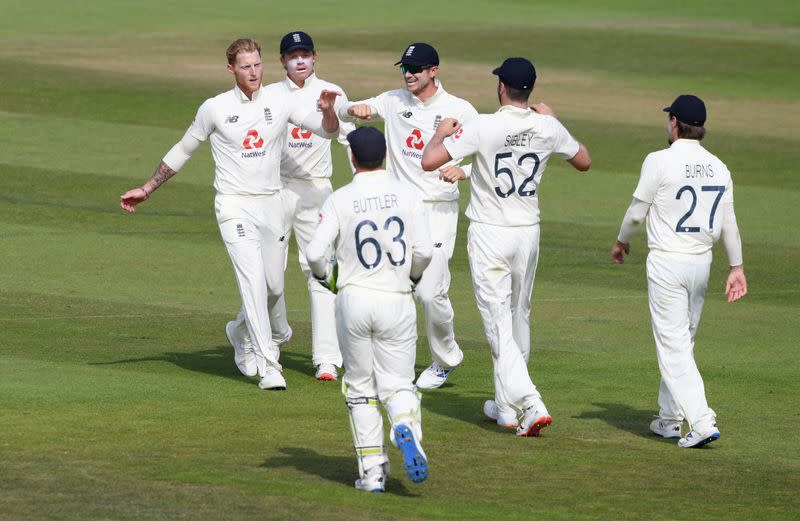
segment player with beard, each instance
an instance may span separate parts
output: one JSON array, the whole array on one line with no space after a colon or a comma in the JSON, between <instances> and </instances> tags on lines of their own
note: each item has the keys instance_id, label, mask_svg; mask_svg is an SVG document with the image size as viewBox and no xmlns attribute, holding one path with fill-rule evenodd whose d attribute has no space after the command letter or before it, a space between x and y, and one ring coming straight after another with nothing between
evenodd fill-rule
<instances>
[{"instance_id":1,"label":"player with beard","mask_svg":"<svg viewBox=\"0 0 800 521\"><path fill-rule=\"evenodd\" d=\"M270 323L283 296L283 269L285 262L284 220L281 202L280 160L286 141L286 126L290 122L328 138L336 137L340 124L333 107L337 91L322 91L316 105L304 106L302 100L287 95L274 85L262 86L263 71L260 44L250 39L238 39L227 48L228 71L235 79L234 88L204 102L183 138L167 153L150 179L142 186L128 191L120 197L120 206L130 213L165 182L178 172L205 140L209 139L215 164L215 210L221 234L232 263L243 304L246 328L254 349L254 356L248 359L236 343L234 360L242 373L248 376L260 375L259 387L263 389L285 389L286 383L281 372L278 344L273 340L273 330L283 329L289 336L290 330L284 316L280 316L281 324Z\"/></svg>"}]
</instances>

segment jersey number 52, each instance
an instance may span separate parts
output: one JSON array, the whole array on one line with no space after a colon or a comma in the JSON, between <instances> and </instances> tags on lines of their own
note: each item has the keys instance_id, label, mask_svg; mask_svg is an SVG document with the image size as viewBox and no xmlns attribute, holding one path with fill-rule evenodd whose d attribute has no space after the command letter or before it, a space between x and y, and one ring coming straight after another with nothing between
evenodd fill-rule
<instances>
[{"instance_id":1,"label":"jersey number 52","mask_svg":"<svg viewBox=\"0 0 800 521\"><path fill-rule=\"evenodd\" d=\"M494 189L496 194L502 198L507 198L511 195L516 192L522 197L530 197L534 196L536 192L535 188L528 188L528 184L532 183L540 165L540 159L536 153L528 153L521 156L517 162L517 166L522 167L524 161L528 159L533 160L533 165L529 176L524 178L517 189L513 172L509 167L500 167L500 160L512 157L512 152L506 152L504 153L498 153L495 157L494 171L495 178L499 181L501 175L506 176L508 180L509 188L504 191L501 187L496 185Z\"/></svg>"}]
</instances>

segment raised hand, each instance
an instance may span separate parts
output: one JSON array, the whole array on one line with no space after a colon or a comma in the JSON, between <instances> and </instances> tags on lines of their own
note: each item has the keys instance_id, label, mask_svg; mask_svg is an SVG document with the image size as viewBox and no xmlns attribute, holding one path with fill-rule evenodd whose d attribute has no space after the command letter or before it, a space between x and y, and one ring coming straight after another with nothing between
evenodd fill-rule
<instances>
[{"instance_id":1,"label":"raised hand","mask_svg":"<svg viewBox=\"0 0 800 521\"><path fill-rule=\"evenodd\" d=\"M329 90L322 90L319 98L317 102L318 108L323 111L332 110L337 96L341 95L341 92Z\"/></svg>"},{"instance_id":2,"label":"raised hand","mask_svg":"<svg viewBox=\"0 0 800 521\"><path fill-rule=\"evenodd\" d=\"M357 104L349 107L347 112L351 116L364 120L370 120L372 115L372 109L370 105L364 104Z\"/></svg>"},{"instance_id":3,"label":"raised hand","mask_svg":"<svg viewBox=\"0 0 800 521\"><path fill-rule=\"evenodd\" d=\"M451 118L444 118L439 124L436 131L436 135L444 137L447 137L455 133L461 126L457 119Z\"/></svg>"},{"instance_id":4,"label":"raised hand","mask_svg":"<svg viewBox=\"0 0 800 521\"><path fill-rule=\"evenodd\" d=\"M450 165L439 169L439 179L451 183L455 183L466 178L465 172L458 166L454 165Z\"/></svg>"},{"instance_id":5,"label":"raised hand","mask_svg":"<svg viewBox=\"0 0 800 521\"><path fill-rule=\"evenodd\" d=\"M555 113L549 106L542 102L541 103L533 104L530 107L531 109L540 114L544 115L548 115L553 117L557 117Z\"/></svg>"}]
</instances>

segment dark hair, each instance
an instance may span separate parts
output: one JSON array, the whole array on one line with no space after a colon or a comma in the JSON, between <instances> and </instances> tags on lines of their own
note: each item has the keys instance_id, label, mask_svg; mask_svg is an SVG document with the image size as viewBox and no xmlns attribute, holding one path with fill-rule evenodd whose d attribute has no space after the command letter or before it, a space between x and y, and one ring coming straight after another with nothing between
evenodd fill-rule
<instances>
[{"instance_id":1,"label":"dark hair","mask_svg":"<svg viewBox=\"0 0 800 521\"><path fill-rule=\"evenodd\" d=\"M500 81L505 85L506 91L506 95L511 101L518 102L527 103L532 92L532 89L521 89L510 86L501 80Z\"/></svg>"},{"instance_id":2,"label":"dark hair","mask_svg":"<svg viewBox=\"0 0 800 521\"><path fill-rule=\"evenodd\" d=\"M379 159L372 160L368 160L360 161L357 157L353 156L353 162L358 166L362 168L367 170L371 170L378 169L382 165L385 158L385 154Z\"/></svg>"},{"instance_id":3,"label":"dark hair","mask_svg":"<svg viewBox=\"0 0 800 521\"><path fill-rule=\"evenodd\" d=\"M676 118L677 124L677 134L679 138L699 140L702 140L705 134L705 126L695 126L687 124L682 122Z\"/></svg>"}]
</instances>

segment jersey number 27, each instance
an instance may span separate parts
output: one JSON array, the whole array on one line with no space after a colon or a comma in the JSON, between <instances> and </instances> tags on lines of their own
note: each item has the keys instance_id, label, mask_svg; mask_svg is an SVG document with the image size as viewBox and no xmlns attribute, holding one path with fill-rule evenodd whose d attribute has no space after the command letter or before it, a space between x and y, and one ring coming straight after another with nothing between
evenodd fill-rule
<instances>
[{"instance_id":1,"label":"jersey number 27","mask_svg":"<svg viewBox=\"0 0 800 521\"><path fill-rule=\"evenodd\" d=\"M691 204L689 210L681 218L677 223L676 228L676 232L693 233L700 232L700 227L696 226L684 226L684 224L692 215L696 207L697 201L697 195L695 189L689 185L685 185L677 191L676 199L680 200L684 192L688 192L691 197ZM720 200L725 190L725 186L717 185L706 185L701 187L701 192L717 192L717 193L710 212L708 225L709 231L713 232L714 218Z\"/></svg>"}]
</instances>

